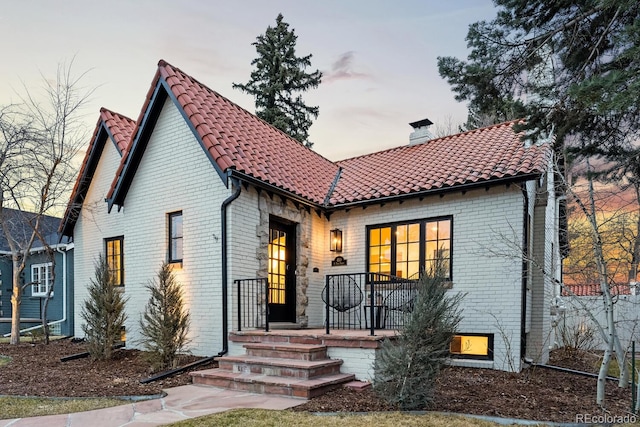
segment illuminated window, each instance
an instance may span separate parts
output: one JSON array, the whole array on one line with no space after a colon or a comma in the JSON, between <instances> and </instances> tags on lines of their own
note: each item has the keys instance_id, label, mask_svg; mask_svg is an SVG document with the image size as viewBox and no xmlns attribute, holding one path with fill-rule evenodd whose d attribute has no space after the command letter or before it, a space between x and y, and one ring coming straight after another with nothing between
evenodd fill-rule
<instances>
[{"instance_id":1,"label":"illuminated window","mask_svg":"<svg viewBox=\"0 0 640 427\"><path fill-rule=\"evenodd\" d=\"M36 264L31 266L32 296L46 296L47 293L50 287L53 286L52 279L52 273L53 263L46 263L44 264Z\"/></svg>"},{"instance_id":2,"label":"illuminated window","mask_svg":"<svg viewBox=\"0 0 640 427\"><path fill-rule=\"evenodd\" d=\"M105 239L105 251L108 270L112 280L113 285L118 286L124 286L124 264L123 259L124 255L123 250L123 236L111 238Z\"/></svg>"},{"instance_id":3,"label":"illuminated window","mask_svg":"<svg viewBox=\"0 0 640 427\"><path fill-rule=\"evenodd\" d=\"M367 259L369 272L393 275L404 278L416 278L421 271L426 271L432 273L438 264L441 268L441 273L445 279L451 280L452 217L425 220L368 227L368 255Z\"/></svg>"},{"instance_id":4,"label":"illuminated window","mask_svg":"<svg viewBox=\"0 0 640 427\"><path fill-rule=\"evenodd\" d=\"M287 236L285 232L277 229L270 229L270 240L268 249L269 253L269 261L268 276L270 287L269 303L273 304L284 304L286 297L285 288L286 272L286 240Z\"/></svg>"},{"instance_id":5,"label":"illuminated window","mask_svg":"<svg viewBox=\"0 0 640 427\"><path fill-rule=\"evenodd\" d=\"M183 223L182 212L175 212L169 214L169 263L179 263L183 261Z\"/></svg>"},{"instance_id":6,"label":"illuminated window","mask_svg":"<svg viewBox=\"0 0 640 427\"><path fill-rule=\"evenodd\" d=\"M450 346L450 353L456 357L465 358L482 359L493 360L493 335L471 334L459 335L455 335L452 340Z\"/></svg>"}]
</instances>

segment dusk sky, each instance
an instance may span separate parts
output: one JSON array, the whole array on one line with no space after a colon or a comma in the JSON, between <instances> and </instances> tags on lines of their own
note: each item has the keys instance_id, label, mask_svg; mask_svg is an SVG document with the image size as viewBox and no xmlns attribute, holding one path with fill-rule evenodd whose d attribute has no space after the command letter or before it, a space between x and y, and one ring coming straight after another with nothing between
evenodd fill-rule
<instances>
[{"instance_id":1,"label":"dusk sky","mask_svg":"<svg viewBox=\"0 0 640 427\"><path fill-rule=\"evenodd\" d=\"M320 115L309 131L316 151L334 161L408 143L411 122L428 118L438 125L462 123L466 118L466 105L455 101L448 84L437 74L437 56L467 57L466 35L469 23L493 18L495 10L490 0L421 1L341 0L320 1L282 0L213 1L122 0L98 1L88 0L35 0L4 2L0 14L0 38L3 42L0 72L0 106L17 101L16 92L23 92L22 84L35 90L42 82L41 74L53 80L58 64L75 58L75 74L88 71L82 84L96 89L84 112L89 133L93 130L101 106L137 119L159 59L164 59L249 111L255 112L253 98L231 88L233 82L244 83L248 80L256 53L252 44L281 13L298 35L297 56L312 54L312 70L319 69L324 73L322 85L304 95L307 105L319 105Z\"/></svg>"}]
</instances>

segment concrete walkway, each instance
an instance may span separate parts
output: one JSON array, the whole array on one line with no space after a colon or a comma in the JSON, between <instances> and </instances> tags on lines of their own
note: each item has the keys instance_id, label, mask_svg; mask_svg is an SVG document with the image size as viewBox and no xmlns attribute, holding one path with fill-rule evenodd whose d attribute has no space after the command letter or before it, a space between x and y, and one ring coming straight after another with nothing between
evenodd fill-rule
<instances>
[{"instance_id":1,"label":"concrete walkway","mask_svg":"<svg viewBox=\"0 0 640 427\"><path fill-rule=\"evenodd\" d=\"M15 419L0 420L0 427L118 427L122 426L133 427L139 426L149 427L167 424L187 419L220 412L236 408L256 408L282 410L305 403L304 399L241 392L206 386L189 385L166 389L167 395L163 398L137 402L114 407L85 412Z\"/></svg>"}]
</instances>

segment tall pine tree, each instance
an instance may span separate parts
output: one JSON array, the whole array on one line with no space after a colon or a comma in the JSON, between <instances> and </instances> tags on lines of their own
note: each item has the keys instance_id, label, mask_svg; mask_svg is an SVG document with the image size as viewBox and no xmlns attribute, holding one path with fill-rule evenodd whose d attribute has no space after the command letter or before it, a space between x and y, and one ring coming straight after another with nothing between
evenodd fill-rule
<instances>
[{"instance_id":1,"label":"tall pine tree","mask_svg":"<svg viewBox=\"0 0 640 427\"><path fill-rule=\"evenodd\" d=\"M245 84L234 83L233 87L254 96L257 116L281 130L309 148L313 145L308 139L308 130L312 123L312 119L317 118L319 111L318 106L310 107L305 104L300 93L316 87L321 83L322 73L318 70L308 74L305 69L311 66L311 54L303 57L296 56L295 50L297 37L293 29L289 30L289 24L283 21L283 17L280 13L277 18L275 27L269 26L264 34L257 37L257 41L253 43L259 56L250 63L256 67L252 72L249 81Z\"/></svg>"},{"instance_id":2,"label":"tall pine tree","mask_svg":"<svg viewBox=\"0 0 640 427\"><path fill-rule=\"evenodd\" d=\"M634 153L630 143L640 135L640 61L640 4L635 0L542 0L533 2L526 0L494 0L498 9L496 17L491 21L476 22L469 27L467 43L471 51L466 61L451 57L438 58L439 73L449 82L458 100L469 101L470 111L477 115L488 114L499 118L524 117L531 132L554 133L559 148L568 142L577 154L615 156L622 151Z\"/></svg>"}]
</instances>

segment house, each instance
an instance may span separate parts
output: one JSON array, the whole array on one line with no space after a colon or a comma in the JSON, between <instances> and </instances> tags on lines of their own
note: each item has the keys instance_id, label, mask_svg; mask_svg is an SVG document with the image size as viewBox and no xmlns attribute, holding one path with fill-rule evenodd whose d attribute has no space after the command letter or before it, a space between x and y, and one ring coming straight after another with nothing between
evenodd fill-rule
<instances>
[{"instance_id":1,"label":"house","mask_svg":"<svg viewBox=\"0 0 640 427\"><path fill-rule=\"evenodd\" d=\"M61 239L57 232L61 218L46 215L41 217L40 227L44 240L35 239L27 259L26 267L21 277L21 285L26 285L22 294L20 314L21 331L28 332L41 326L42 315L48 289L53 285L53 290L47 308L47 318L52 334L69 336L74 334L73 319L73 244L66 239ZM13 269L12 253L5 234L1 232L0 237L0 334L6 335L11 333ZM11 235L15 238L19 236L30 236L32 232L30 223L35 215L31 213L5 208L3 212L7 226L11 228ZM53 251L51 255L46 252L49 247Z\"/></svg>"},{"instance_id":2,"label":"house","mask_svg":"<svg viewBox=\"0 0 640 427\"><path fill-rule=\"evenodd\" d=\"M411 278L434 265L437 258L446 264L450 293L465 293L462 326L452 348L460 364L514 371L520 370L525 356L545 363L548 356L552 280L533 266L532 258L548 272L559 272L557 213L551 144L523 141L511 122L437 139L429 137L427 120L415 121L412 144L336 162L310 150L167 62L161 60L136 122L103 108L61 227L61 232L75 243L75 335L82 336L78 306L88 297L84 285L93 277L94 261L104 253L128 299L127 346L139 346L139 318L150 296L144 285L154 278L162 262L168 261L183 288L191 317L191 352L200 355L241 356L246 342L289 332L301 342L326 341L330 357L343 359L342 370L370 380L380 338L397 330L399 308L410 306Z\"/></svg>"}]
</instances>

